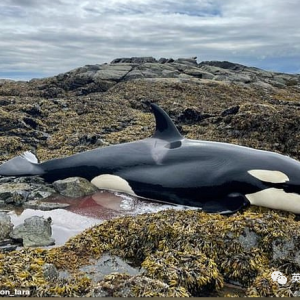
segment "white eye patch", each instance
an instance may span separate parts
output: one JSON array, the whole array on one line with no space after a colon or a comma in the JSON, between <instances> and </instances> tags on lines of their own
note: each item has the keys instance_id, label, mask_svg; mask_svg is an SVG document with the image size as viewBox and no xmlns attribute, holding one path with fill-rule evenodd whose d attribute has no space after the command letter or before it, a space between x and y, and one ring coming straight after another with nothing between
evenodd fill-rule
<instances>
[{"instance_id":1,"label":"white eye patch","mask_svg":"<svg viewBox=\"0 0 300 300\"><path fill-rule=\"evenodd\" d=\"M254 170L249 170L248 173L254 177L262 181L272 183L283 183L289 181L289 179L287 175L280 171L275 171L259 169L252 169Z\"/></svg>"}]
</instances>

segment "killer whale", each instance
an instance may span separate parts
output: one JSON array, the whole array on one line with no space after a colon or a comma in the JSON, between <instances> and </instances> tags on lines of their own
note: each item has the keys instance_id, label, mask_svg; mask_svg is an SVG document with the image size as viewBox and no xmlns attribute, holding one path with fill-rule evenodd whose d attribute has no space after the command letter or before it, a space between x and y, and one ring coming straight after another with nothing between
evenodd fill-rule
<instances>
[{"instance_id":1,"label":"killer whale","mask_svg":"<svg viewBox=\"0 0 300 300\"><path fill-rule=\"evenodd\" d=\"M233 213L251 204L300 213L300 163L290 157L275 153L226 143L186 139L180 133L166 112L155 104L150 104L156 120L156 130L152 137L137 141L104 147L76 154L69 157L54 159L40 163L33 153L27 152L4 163L0 167L0 176L22 176L39 175L49 182L74 176L80 176L88 179L99 188L119 191L145 198L158 200L170 203L199 207L205 212L222 213Z\"/></svg>"}]
</instances>

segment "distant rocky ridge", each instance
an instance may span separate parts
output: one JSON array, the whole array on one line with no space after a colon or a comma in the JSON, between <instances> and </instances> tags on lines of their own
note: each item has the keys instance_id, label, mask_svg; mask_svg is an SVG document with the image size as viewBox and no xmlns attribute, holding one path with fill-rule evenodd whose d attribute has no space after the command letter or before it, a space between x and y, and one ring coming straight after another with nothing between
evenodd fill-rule
<instances>
[{"instance_id":1,"label":"distant rocky ridge","mask_svg":"<svg viewBox=\"0 0 300 300\"><path fill-rule=\"evenodd\" d=\"M105 92L118 83L140 79L166 79L212 81L225 82L256 86L269 89L274 88L284 88L287 86L296 86L300 87L300 75L286 74L266 71L256 68L225 61L205 61L198 63L196 57L188 58L170 59L162 58L158 60L152 57L134 57L130 58L119 58L115 59L109 64L103 64L87 65L53 77L41 79L33 79L27 83L23 81L22 86L28 91L28 95L50 98L62 97L71 92L74 95L85 95L97 92ZM0 95L18 95L20 87L20 82L17 89L15 82L3 80L0 83ZM6 83L6 90L2 87Z\"/></svg>"}]
</instances>

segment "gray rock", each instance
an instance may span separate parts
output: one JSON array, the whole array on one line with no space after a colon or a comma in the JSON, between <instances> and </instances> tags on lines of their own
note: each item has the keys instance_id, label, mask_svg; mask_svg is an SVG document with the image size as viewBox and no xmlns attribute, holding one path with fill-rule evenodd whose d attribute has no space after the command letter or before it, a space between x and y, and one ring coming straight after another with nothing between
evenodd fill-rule
<instances>
[{"instance_id":1,"label":"gray rock","mask_svg":"<svg viewBox=\"0 0 300 300\"><path fill-rule=\"evenodd\" d=\"M18 183L24 183L40 185L45 184L43 178L38 176L21 176L23 177L18 177L14 178L13 182Z\"/></svg>"},{"instance_id":2,"label":"gray rock","mask_svg":"<svg viewBox=\"0 0 300 300\"><path fill-rule=\"evenodd\" d=\"M135 71L140 71L141 76L144 78L174 78L179 77L180 73L175 66L171 65L172 64L165 65L158 63L146 63L144 64L139 66L135 68ZM132 76L133 72L129 72L128 76ZM126 75L125 79L128 80L128 78Z\"/></svg>"},{"instance_id":3,"label":"gray rock","mask_svg":"<svg viewBox=\"0 0 300 300\"><path fill-rule=\"evenodd\" d=\"M296 291L293 293L293 297L300 297L300 291Z\"/></svg>"},{"instance_id":4,"label":"gray rock","mask_svg":"<svg viewBox=\"0 0 300 300\"><path fill-rule=\"evenodd\" d=\"M46 185L42 185L38 186L34 186L32 187L33 189L30 193L28 197L28 200L44 199L48 198L53 195L57 193L56 192L53 188Z\"/></svg>"},{"instance_id":5,"label":"gray rock","mask_svg":"<svg viewBox=\"0 0 300 300\"><path fill-rule=\"evenodd\" d=\"M213 80L218 81L228 81L229 83L229 76L225 74L219 74L221 75L217 75L213 77Z\"/></svg>"},{"instance_id":6,"label":"gray rock","mask_svg":"<svg viewBox=\"0 0 300 300\"><path fill-rule=\"evenodd\" d=\"M179 59L175 60L175 63L185 64L188 65L197 65L197 57L192 57L190 58L177 58Z\"/></svg>"},{"instance_id":7,"label":"gray rock","mask_svg":"<svg viewBox=\"0 0 300 300\"><path fill-rule=\"evenodd\" d=\"M185 68L183 72L188 75L195 77L204 79L208 79L210 80L214 78L214 75L208 72L207 72L195 67L191 67L189 68Z\"/></svg>"},{"instance_id":8,"label":"gray rock","mask_svg":"<svg viewBox=\"0 0 300 300\"><path fill-rule=\"evenodd\" d=\"M249 228L245 227L244 230L243 234L239 236L239 242L245 250L251 250L252 248L257 246L259 241L259 236L254 232L249 230Z\"/></svg>"},{"instance_id":9,"label":"gray rock","mask_svg":"<svg viewBox=\"0 0 300 300\"><path fill-rule=\"evenodd\" d=\"M99 70L95 73L94 78L94 79L99 80L105 80L120 81L126 74L132 70L132 66L127 64L125 65L119 64L115 64L117 65L105 65Z\"/></svg>"},{"instance_id":10,"label":"gray rock","mask_svg":"<svg viewBox=\"0 0 300 300\"><path fill-rule=\"evenodd\" d=\"M61 280L68 280L72 278L72 275L69 271L65 270L61 270L59 271L58 272L58 279Z\"/></svg>"},{"instance_id":11,"label":"gray rock","mask_svg":"<svg viewBox=\"0 0 300 300\"><path fill-rule=\"evenodd\" d=\"M120 273L125 273L133 276L138 275L143 273L143 269L138 269L132 267L122 259L116 256L113 256L109 254L104 254L100 259L96 260L91 260L89 265L85 265L80 267L80 271L84 272L92 281L97 282L103 279L105 276L115 272Z\"/></svg>"},{"instance_id":12,"label":"gray rock","mask_svg":"<svg viewBox=\"0 0 300 300\"><path fill-rule=\"evenodd\" d=\"M14 180L17 178L15 177L0 177L0 184L14 182Z\"/></svg>"},{"instance_id":13,"label":"gray rock","mask_svg":"<svg viewBox=\"0 0 300 300\"><path fill-rule=\"evenodd\" d=\"M272 256L273 260L278 260L285 259L292 255L293 256L294 256L293 253L295 249L295 245L293 240L278 239L272 242L272 252L273 252Z\"/></svg>"},{"instance_id":14,"label":"gray rock","mask_svg":"<svg viewBox=\"0 0 300 300\"><path fill-rule=\"evenodd\" d=\"M62 195L69 197L80 197L92 194L98 190L95 186L90 183L87 179L78 177L72 177L62 180L54 181L53 185L56 191Z\"/></svg>"},{"instance_id":15,"label":"gray rock","mask_svg":"<svg viewBox=\"0 0 300 300\"><path fill-rule=\"evenodd\" d=\"M0 200L3 200L8 204L22 205L27 199L29 194L30 188L31 188L29 184L25 183L4 183L0 185Z\"/></svg>"},{"instance_id":16,"label":"gray rock","mask_svg":"<svg viewBox=\"0 0 300 300\"><path fill-rule=\"evenodd\" d=\"M56 193L50 184L46 184L42 178L37 176L32 176L30 177L21 177L17 178L13 177L2 178L0 185L0 201L5 201L6 204L12 204L16 206L22 206L26 201L39 199L43 199L47 198Z\"/></svg>"},{"instance_id":17,"label":"gray rock","mask_svg":"<svg viewBox=\"0 0 300 300\"><path fill-rule=\"evenodd\" d=\"M9 238L7 238L0 241L0 246L3 246L8 245L13 243L13 240Z\"/></svg>"},{"instance_id":18,"label":"gray rock","mask_svg":"<svg viewBox=\"0 0 300 300\"><path fill-rule=\"evenodd\" d=\"M232 71L228 70L213 66L207 65L202 65L201 64L200 69L214 75L223 75L227 76L233 74Z\"/></svg>"},{"instance_id":19,"label":"gray rock","mask_svg":"<svg viewBox=\"0 0 300 300\"><path fill-rule=\"evenodd\" d=\"M233 70L238 71L243 70L248 67L245 66L240 64L239 64L226 61L203 61L205 62L201 62L200 65L204 65L217 67L217 68Z\"/></svg>"},{"instance_id":20,"label":"gray rock","mask_svg":"<svg viewBox=\"0 0 300 300\"><path fill-rule=\"evenodd\" d=\"M114 59L111 63L111 64L124 63L136 64L153 63L157 63L157 60L155 58L151 57L133 57L129 58L120 58Z\"/></svg>"},{"instance_id":21,"label":"gray rock","mask_svg":"<svg viewBox=\"0 0 300 300\"><path fill-rule=\"evenodd\" d=\"M43 274L46 280L50 281L54 281L59 277L59 273L57 269L54 264L50 264L46 263L48 264L43 265Z\"/></svg>"},{"instance_id":22,"label":"gray rock","mask_svg":"<svg viewBox=\"0 0 300 300\"><path fill-rule=\"evenodd\" d=\"M53 238L51 238L52 233L51 224L51 218L46 219L42 217L34 216L25 220L24 223L15 227L10 235L12 239L18 240L23 242L23 246L29 247L40 246L46 246L53 245L55 242Z\"/></svg>"},{"instance_id":23,"label":"gray rock","mask_svg":"<svg viewBox=\"0 0 300 300\"><path fill-rule=\"evenodd\" d=\"M256 81L258 82L253 82L251 85L255 87L260 88L267 90L272 90L273 88L274 87L270 84L262 81Z\"/></svg>"},{"instance_id":24,"label":"gray rock","mask_svg":"<svg viewBox=\"0 0 300 300\"><path fill-rule=\"evenodd\" d=\"M47 211L55 209L62 209L66 208L70 206L70 204L64 203L46 202L42 202L39 200L31 200L24 203L23 208L37 209L40 210Z\"/></svg>"},{"instance_id":25,"label":"gray rock","mask_svg":"<svg viewBox=\"0 0 300 300\"><path fill-rule=\"evenodd\" d=\"M114 273L115 277L120 276L122 277L117 280L108 283L105 279L99 282L91 288L91 292L87 295L90 297L105 297L116 298L120 297L125 298L129 298L136 297L135 289L139 289L141 294L144 289L155 290L157 294L161 295L161 297L169 297L171 287L166 283L159 280L150 278L142 275L130 276L123 275L125 274ZM145 291L145 295L143 297L149 296ZM180 289L180 287L177 288Z\"/></svg>"},{"instance_id":26,"label":"gray rock","mask_svg":"<svg viewBox=\"0 0 300 300\"><path fill-rule=\"evenodd\" d=\"M164 64L168 62L168 59L164 58L160 58L158 61L159 63Z\"/></svg>"},{"instance_id":27,"label":"gray rock","mask_svg":"<svg viewBox=\"0 0 300 300\"><path fill-rule=\"evenodd\" d=\"M88 65L70 71L52 78L52 82L57 86L52 88L58 89L58 91L50 91L49 83L44 84L45 88L41 93L48 97L53 98L55 94L59 94L63 95L65 91L74 91L76 95L84 95L95 92L105 92L111 88L119 82L140 79L146 80L150 78L156 79L165 78L178 78L182 80L201 80L224 81L228 83L246 84L253 83L257 86L265 88L269 90L275 87L280 88L288 86L299 86L300 82L300 75L295 75L278 73L261 70L257 68L244 66L239 64L226 61L205 61L198 64L196 57L186 58L172 59L161 58L158 60L152 57L131 57L129 58L118 58L114 60L109 64L104 64ZM34 108L33 113L40 112L41 108ZM39 136L40 140L49 138ZM25 123L21 126L28 126Z\"/></svg>"},{"instance_id":28,"label":"gray rock","mask_svg":"<svg viewBox=\"0 0 300 300\"><path fill-rule=\"evenodd\" d=\"M245 83L247 84L252 82L253 81L251 77L249 75L245 74L233 74L229 76L228 75L228 80L234 82L238 82Z\"/></svg>"},{"instance_id":29,"label":"gray rock","mask_svg":"<svg viewBox=\"0 0 300 300\"><path fill-rule=\"evenodd\" d=\"M134 80L136 79L140 79L144 78L144 76L141 70L135 69L133 69L133 70L126 74L126 75L123 80L126 81Z\"/></svg>"},{"instance_id":30,"label":"gray rock","mask_svg":"<svg viewBox=\"0 0 300 300\"><path fill-rule=\"evenodd\" d=\"M11 224L11 219L9 215L8 214L4 212L0 212L0 242L8 238L12 230L13 226L12 222Z\"/></svg>"},{"instance_id":31,"label":"gray rock","mask_svg":"<svg viewBox=\"0 0 300 300\"><path fill-rule=\"evenodd\" d=\"M5 246L0 246L0 253L3 253L12 251L17 250L15 249L19 246L15 245L3 245Z\"/></svg>"}]
</instances>

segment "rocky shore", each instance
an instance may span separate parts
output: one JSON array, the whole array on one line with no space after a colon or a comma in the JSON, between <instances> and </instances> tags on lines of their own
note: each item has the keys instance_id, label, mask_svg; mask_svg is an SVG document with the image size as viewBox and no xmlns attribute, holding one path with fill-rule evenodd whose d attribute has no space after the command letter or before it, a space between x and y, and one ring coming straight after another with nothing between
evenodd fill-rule
<instances>
[{"instance_id":1,"label":"rocky shore","mask_svg":"<svg viewBox=\"0 0 300 300\"><path fill-rule=\"evenodd\" d=\"M33 177L0 177L0 271L0 285L11 291L15 288L29 290L32 296L210 296L297 296L297 282L292 281L292 274L300 273L299 223L296 215L265 209L251 208L228 217L208 214L191 210L176 211L172 210L138 216L121 217L96 226L71 239L63 246L50 249L34 248L54 244L50 219L34 216L14 228L6 211L17 208L31 208L45 210L66 208L68 204L42 202L58 194L71 199L95 193L97 189L83 178L69 178L49 185L37 176ZM131 141L151 136L154 129L154 120L148 105L149 101L158 103L169 113L182 133L190 138L228 142L278 152L300 159L299 143L300 121L300 75L275 73L228 62L197 62L196 58L167 59L163 58L158 60L151 57L118 58L108 64L86 66L49 78L32 80L28 82L0 81L0 163L30 149L42 160L64 156L107 145ZM286 284L282 285L272 280L271 273L280 270L288 279Z\"/></svg>"}]
</instances>

